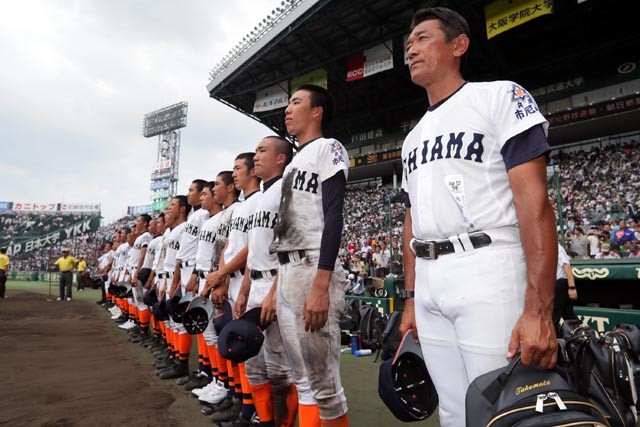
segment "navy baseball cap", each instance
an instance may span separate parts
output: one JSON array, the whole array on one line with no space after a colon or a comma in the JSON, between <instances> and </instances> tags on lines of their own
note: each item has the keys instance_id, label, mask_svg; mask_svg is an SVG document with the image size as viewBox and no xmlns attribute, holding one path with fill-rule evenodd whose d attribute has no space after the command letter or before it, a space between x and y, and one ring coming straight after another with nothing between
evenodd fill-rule
<instances>
[{"instance_id":1,"label":"navy baseball cap","mask_svg":"<svg viewBox=\"0 0 640 427\"><path fill-rule=\"evenodd\" d=\"M264 341L264 335L260 326L261 307L256 307L246 312L239 318L231 321L227 324L219 335L218 340L218 348L221 356L234 362L240 363L252 358L258 354Z\"/></svg>"},{"instance_id":2,"label":"navy baseball cap","mask_svg":"<svg viewBox=\"0 0 640 427\"><path fill-rule=\"evenodd\" d=\"M154 315L158 321L164 321L168 320L168 315L166 311L166 300L163 298L162 300L155 303L152 308L153 310Z\"/></svg>"},{"instance_id":3,"label":"navy baseball cap","mask_svg":"<svg viewBox=\"0 0 640 427\"><path fill-rule=\"evenodd\" d=\"M158 302L158 298L156 289L155 284L151 289L147 289L144 291L143 298L143 302L148 306L152 306Z\"/></svg>"},{"instance_id":4,"label":"navy baseball cap","mask_svg":"<svg viewBox=\"0 0 640 427\"><path fill-rule=\"evenodd\" d=\"M420 345L414 341L411 329L404 336L402 341L393 358L390 358L381 364L379 374L378 392L381 399L397 419L405 422L420 421L426 419L434 413L438 405L438 396L424 361Z\"/></svg>"},{"instance_id":5,"label":"navy baseball cap","mask_svg":"<svg viewBox=\"0 0 640 427\"><path fill-rule=\"evenodd\" d=\"M213 321L216 332L219 336L225 326L233 319L233 315L232 308L228 300L224 302L222 309L216 309L214 313Z\"/></svg>"}]
</instances>

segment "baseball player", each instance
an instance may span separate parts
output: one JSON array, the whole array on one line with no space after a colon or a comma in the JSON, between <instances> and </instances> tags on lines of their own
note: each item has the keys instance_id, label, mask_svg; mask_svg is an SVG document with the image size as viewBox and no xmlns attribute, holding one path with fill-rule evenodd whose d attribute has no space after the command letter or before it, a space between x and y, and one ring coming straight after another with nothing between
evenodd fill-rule
<instances>
[{"instance_id":1,"label":"baseball player","mask_svg":"<svg viewBox=\"0 0 640 427\"><path fill-rule=\"evenodd\" d=\"M143 300L143 283L146 281L149 270L141 271L146 257L147 249L152 237L151 233L148 231L151 218L148 214L142 214L136 220L134 226L134 233L136 237L132 246L129 252L128 265L129 281L132 287L132 298L128 299L129 304L134 318L139 327L133 329L137 333L129 339L137 342L136 335L140 334L140 338L146 338L150 319L150 312Z\"/></svg>"},{"instance_id":2,"label":"baseball player","mask_svg":"<svg viewBox=\"0 0 640 427\"><path fill-rule=\"evenodd\" d=\"M219 268L222 254L228 240L231 220L236 207L239 206L238 199L239 193L233 181L233 172L229 171L219 172L213 187L214 201L222 206L223 210L208 220L203 227L200 239L196 264L199 279L198 290L205 297L206 278L209 272L215 271ZM193 390L192 393L199 397L199 401L212 405L217 404L219 408L242 405L242 396L229 395L229 389L235 389L235 381L232 364L220 355L217 348L217 333L211 322L204 334L212 367L217 367L217 381L213 381L203 388ZM210 415L213 411L213 407L209 405L204 412ZM209 235L212 230L214 235ZM211 375L216 375L214 370Z\"/></svg>"},{"instance_id":3,"label":"baseball player","mask_svg":"<svg viewBox=\"0 0 640 427\"><path fill-rule=\"evenodd\" d=\"M213 248L215 240L215 231L219 224L219 214L222 210L222 205L216 202L213 195L214 182L205 182L202 188L199 199L200 211L206 212L208 217L199 228L196 244L196 252L193 261L195 267L189 277L185 288L186 292L199 294L199 275L205 276L211 271ZM207 345L203 333L197 335L197 340L199 356L199 363L197 372L185 384L185 389L190 390L206 386L213 377L212 364ZM211 321L209 325L210 330L215 330ZM181 242L181 253L185 245ZM212 363L217 367L217 360ZM190 221L197 215L192 215ZM216 368L215 372L216 378L218 373ZM183 243L185 239L183 234Z\"/></svg>"},{"instance_id":4,"label":"baseball player","mask_svg":"<svg viewBox=\"0 0 640 427\"><path fill-rule=\"evenodd\" d=\"M119 281L129 283L131 276L131 260L130 256L132 253L133 247L138 236L135 230L128 229L129 231L126 237L126 246L127 250L124 255L124 259L119 276ZM136 307L134 303L133 297L122 298L122 303L125 308L125 313L127 314L128 320L123 324L119 325L119 328L129 331L134 332L134 330L138 328Z\"/></svg>"},{"instance_id":5,"label":"baseball player","mask_svg":"<svg viewBox=\"0 0 640 427\"><path fill-rule=\"evenodd\" d=\"M405 309L400 329L403 334L410 328L421 344L426 363L439 396L441 426L461 426L465 424L465 395L468 385L479 375L503 366L520 348L523 364L550 368L555 365L557 347L551 315L553 306L554 277L557 254L554 217L548 198L546 183L547 123L530 94L517 84L506 81L468 83L461 76L460 64L469 46L469 30L466 21L457 13L447 8L429 8L415 12L407 45L411 80L427 91L430 106L424 116L406 138L402 147L403 181L406 209L403 237L405 284Z\"/></svg>"},{"instance_id":6,"label":"baseball player","mask_svg":"<svg viewBox=\"0 0 640 427\"><path fill-rule=\"evenodd\" d=\"M194 270L199 233L202 226L209 217L208 210L200 208L200 196L206 182L201 179L196 179L190 184L187 196L187 200L191 208L185 227L180 240L180 248L176 255L176 268L174 272L174 281L179 288L181 296L186 294L186 286ZM186 329L179 322L176 326L180 336L180 345L185 348L183 350L188 361L192 340L191 334L187 334ZM188 377L179 378L178 385L184 385L189 381ZM203 349L199 345L199 362L203 360ZM170 290L170 297L173 297L177 291L177 287Z\"/></svg>"},{"instance_id":7,"label":"baseball player","mask_svg":"<svg viewBox=\"0 0 640 427\"><path fill-rule=\"evenodd\" d=\"M173 275L179 266L176 256L180 248L181 238L186 226L186 220L191 208L185 195L174 196L165 211L165 222L171 231L163 243L165 247L165 255L163 265L164 275L164 283L161 287L159 295L170 301L180 286L180 278ZM181 325L169 320L169 327L166 334L170 337L170 342L177 356L175 363L169 365L163 370L159 370L158 374L161 379L174 379L187 376L189 372L188 363L188 358L191 342L191 337Z\"/></svg>"},{"instance_id":8,"label":"baseball player","mask_svg":"<svg viewBox=\"0 0 640 427\"><path fill-rule=\"evenodd\" d=\"M102 305L110 303L110 297L107 296L107 290L110 284L109 279L109 272L112 266L113 253L112 248L112 243L108 241L101 247L102 255L98 259L98 274L102 277L103 281L101 289L102 298L96 303Z\"/></svg>"},{"instance_id":9,"label":"baseball player","mask_svg":"<svg viewBox=\"0 0 640 427\"><path fill-rule=\"evenodd\" d=\"M279 264L277 292L277 319L286 352L291 360L292 368L304 367L308 376L313 396L318 405L300 405L300 418L313 418L307 413L318 409L322 426L348 426L347 402L340 379L340 335L339 318L345 307L344 290L347 275L337 259L343 223L342 213L348 168L348 153L339 141L323 137L323 131L331 121L334 109L333 99L326 89L312 85L304 85L293 94L285 111L285 123L289 133L297 138L299 150L284 172L281 189L282 195L279 210L279 221L275 229L275 238L269 250L277 253ZM295 373L296 377L305 374Z\"/></svg>"},{"instance_id":10,"label":"baseball player","mask_svg":"<svg viewBox=\"0 0 640 427\"><path fill-rule=\"evenodd\" d=\"M276 254L269 253L269 247L274 237L274 227L278 220L281 191L281 180L284 169L293 156L291 143L279 137L274 136L263 138L257 147L254 161L256 174L263 182L263 196L258 200L248 234L248 252L244 278L235 306L236 316L241 316L245 311L261 306L266 298L272 299L272 286L277 279L278 259ZM291 363L285 353L277 322L264 329L265 340L259 354L253 358L246 361L246 370L258 416L262 424L269 425L293 425L297 414L298 400L296 389L292 384L293 374L290 367ZM300 385L298 389L304 404L314 405L307 377L298 379ZM280 410L276 411L274 407L274 398Z\"/></svg>"},{"instance_id":11,"label":"baseball player","mask_svg":"<svg viewBox=\"0 0 640 427\"><path fill-rule=\"evenodd\" d=\"M218 270L209 274L206 279L206 286L202 294L206 295L212 290L212 299L215 305L221 306L228 299L233 308L242 283L248 251L248 231L252 224L251 219L255 212L255 208L261 196L259 179L255 174L253 158L255 154L249 152L238 155L235 160L232 174L234 183L237 189L243 191L244 199L233 211L229 227L229 238L223 251ZM255 412L251 394L251 388L244 372L244 363L236 364L228 362L227 366L229 370L233 369L233 375L235 382L235 395L242 395L242 404L241 408L236 405L224 411L217 412L212 415L213 422L221 422L233 420L239 417L245 420L250 420Z\"/></svg>"}]
</instances>

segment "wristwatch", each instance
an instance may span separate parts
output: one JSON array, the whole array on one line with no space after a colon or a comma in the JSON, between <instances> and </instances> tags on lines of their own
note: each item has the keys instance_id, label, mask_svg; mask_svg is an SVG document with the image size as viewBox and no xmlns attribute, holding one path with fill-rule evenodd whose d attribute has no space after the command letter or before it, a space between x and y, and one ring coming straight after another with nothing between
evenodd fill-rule
<instances>
[{"instance_id":1,"label":"wristwatch","mask_svg":"<svg viewBox=\"0 0 640 427\"><path fill-rule=\"evenodd\" d=\"M414 298L415 294L414 290L408 290L404 289L399 292L399 296L402 301L404 301L409 298Z\"/></svg>"}]
</instances>

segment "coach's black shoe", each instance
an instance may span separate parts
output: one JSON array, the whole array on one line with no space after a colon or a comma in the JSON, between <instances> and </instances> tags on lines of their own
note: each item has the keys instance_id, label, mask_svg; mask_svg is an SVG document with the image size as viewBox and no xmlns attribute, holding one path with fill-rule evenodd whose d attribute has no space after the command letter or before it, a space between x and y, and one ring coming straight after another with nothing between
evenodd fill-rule
<instances>
[{"instance_id":1,"label":"coach's black shoe","mask_svg":"<svg viewBox=\"0 0 640 427\"><path fill-rule=\"evenodd\" d=\"M184 376L188 376L189 372L188 363L184 362L178 362L172 367L161 373L159 376L160 379L176 379Z\"/></svg>"},{"instance_id":2,"label":"coach's black shoe","mask_svg":"<svg viewBox=\"0 0 640 427\"><path fill-rule=\"evenodd\" d=\"M246 420L241 416L240 416L233 422L232 427L247 427L251 425L252 425L252 420Z\"/></svg>"},{"instance_id":3,"label":"coach's black shoe","mask_svg":"<svg viewBox=\"0 0 640 427\"><path fill-rule=\"evenodd\" d=\"M195 377L191 378L184 386L185 390L190 391L194 389L203 388L211 382L211 378L203 373L198 373Z\"/></svg>"},{"instance_id":4,"label":"coach's black shoe","mask_svg":"<svg viewBox=\"0 0 640 427\"><path fill-rule=\"evenodd\" d=\"M128 316L127 316L123 314L117 318L113 321L118 324L122 324L128 321Z\"/></svg>"},{"instance_id":5,"label":"coach's black shoe","mask_svg":"<svg viewBox=\"0 0 640 427\"><path fill-rule=\"evenodd\" d=\"M215 423L234 421L239 417L243 405L234 405L228 408L216 411L210 416L210 420Z\"/></svg>"}]
</instances>

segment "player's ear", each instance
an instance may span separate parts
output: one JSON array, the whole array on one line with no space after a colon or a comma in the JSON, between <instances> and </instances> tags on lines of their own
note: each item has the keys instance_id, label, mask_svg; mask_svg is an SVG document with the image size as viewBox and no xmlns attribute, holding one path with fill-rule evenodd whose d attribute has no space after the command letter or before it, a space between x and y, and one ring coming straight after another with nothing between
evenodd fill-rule
<instances>
[{"instance_id":1,"label":"player's ear","mask_svg":"<svg viewBox=\"0 0 640 427\"><path fill-rule=\"evenodd\" d=\"M470 42L469 37L465 34L459 34L453 41L453 52L454 56L459 58L463 56L467 51L469 47Z\"/></svg>"}]
</instances>

